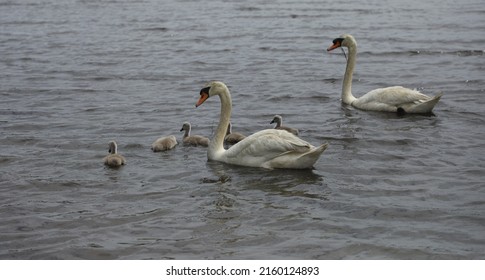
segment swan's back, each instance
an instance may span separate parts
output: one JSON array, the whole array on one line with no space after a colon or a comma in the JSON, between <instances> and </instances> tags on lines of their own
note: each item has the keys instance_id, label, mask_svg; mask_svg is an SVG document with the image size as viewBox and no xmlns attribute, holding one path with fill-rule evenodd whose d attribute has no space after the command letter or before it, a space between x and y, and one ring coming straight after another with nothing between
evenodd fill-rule
<instances>
[{"instance_id":1,"label":"swan's back","mask_svg":"<svg viewBox=\"0 0 485 280\"><path fill-rule=\"evenodd\" d=\"M431 111L441 97L441 94L434 97L428 96L418 91L400 86L392 86L394 87L379 88L371 91L352 102L352 106L365 110L395 112L420 113L426 113Z\"/></svg>"},{"instance_id":2,"label":"swan's back","mask_svg":"<svg viewBox=\"0 0 485 280\"><path fill-rule=\"evenodd\" d=\"M224 152L221 157L225 162L241 165L257 167L272 168L280 168L303 169L312 168L315 163L326 148L327 144L321 146L316 148L309 143L284 130L267 129L258 132L247 137Z\"/></svg>"},{"instance_id":3,"label":"swan's back","mask_svg":"<svg viewBox=\"0 0 485 280\"><path fill-rule=\"evenodd\" d=\"M284 130L295 135L298 135L299 133L298 129L293 128L285 126L278 126L280 127L275 127L275 129Z\"/></svg>"}]
</instances>

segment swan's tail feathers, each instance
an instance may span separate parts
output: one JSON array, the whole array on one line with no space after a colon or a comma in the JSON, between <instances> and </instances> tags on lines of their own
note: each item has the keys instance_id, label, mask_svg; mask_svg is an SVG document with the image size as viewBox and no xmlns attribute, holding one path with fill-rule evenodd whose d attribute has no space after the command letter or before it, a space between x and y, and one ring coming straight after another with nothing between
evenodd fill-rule
<instances>
[{"instance_id":1,"label":"swan's tail feathers","mask_svg":"<svg viewBox=\"0 0 485 280\"><path fill-rule=\"evenodd\" d=\"M301 168L303 169L312 168L313 166L320 157L323 152L327 149L329 143L325 143L319 146L314 149L313 149L307 153L302 155L299 159L300 167Z\"/></svg>"},{"instance_id":2,"label":"swan's tail feathers","mask_svg":"<svg viewBox=\"0 0 485 280\"><path fill-rule=\"evenodd\" d=\"M430 101L435 101L434 105L435 104L436 106L436 104L440 99L443 95L443 93L441 92L439 93L433 97L432 97Z\"/></svg>"},{"instance_id":3,"label":"swan's tail feathers","mask_svg":"<svg viewBox=\"0 0 485 280\"><path fill-rule=\"evenodd\" d=\"M318 149L315 149L319 152L317 153L320 154L324 152L328 147L329 144L327 143L325 143L323 144L316 148Z\"/></svg>"},{"instance_id":4,"label":"swan's tail feathers","mask_svg":"<svg viewBox=\"0 0 485 280\"><path fill-rule=\"evenodd\" d=\"M424 114L431 113L434 107L439 101L443 94L441 93L440 93L435 96L430 98L430 99L418 104L411 107L409 111L408 112L405 108L404 110L409 113L419 113Z\"/></svg>"},{"instance_id":5,"label":"swan's tail feathers","mask_svg":"<svg viewBox=\"0 0 485 280\"><path fill-rule=\"evenodd\" d=\"M271 169L275 168L294 169L312 169L315 163L328 146L327 142L318 147L314 147L312 146L309 150L302 154L302 153L297 151L293 152L286 153L271 160L262 165L262 167Z\"/></svg>"}]
</instances>

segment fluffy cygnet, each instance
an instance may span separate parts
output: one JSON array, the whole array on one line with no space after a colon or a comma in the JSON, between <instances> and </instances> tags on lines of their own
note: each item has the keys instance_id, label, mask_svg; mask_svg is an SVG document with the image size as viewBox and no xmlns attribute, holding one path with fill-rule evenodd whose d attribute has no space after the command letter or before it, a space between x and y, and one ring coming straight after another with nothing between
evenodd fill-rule
<instances>
[{"instance_id":1,"label":"fluffy cygnet","mask_svg":"<svg viewBox=\"0 0 485 280\"><path fill-rule=\"evenodd\" d=\"M153 151L154 152L166 151L174 148L178 143L175 136L173 135L169 135L171 136L166 136L158 138L155 142L152 143L152 147L151 148Z\"/></svg>"},{"instance_id":2,"label":"fluffy cygnet","mask_svg":"<svg viewBox=\"0 0 485 280\"><path fill-rule=\"evenodd\" d=\"M229 122L228 126L225 138L224 137L224 142L229 145L233 145L247 137L243 135L243 134L235 132L233 134L232 129L232 124L230 123Z\"/></svg>"},{"instance_id":3,"label":"fluffy cygnet","mask_svg":"<svg viewBox=\"0 0 485 280\"><path fill-rule=\"evenodd\" d=\"M195 135L191 136L190 134L191 130L191 124L187 122L185 122L182 127L180 131L185 131L185 133L183 137L183 141L184 145L202 146L207 147L209 144L210 140L206 137L201 136L199 135Z\"/></svg>"},{"instance_id":4,"label":"fluffy cygnet","mask_svg":"<svg viewBox=\"0 0 485 280\"><path fill-rule=\"evenodd\" d=\"M298 135L299 133L298 129L293 128L285 126L282 126L282 117L279 115L275 115L273 119L269 124L276 123L275 129L285 130L295 135Z\"/></svg>"},{"instance_id":5,"label":"fluffy cygnet","mask_svg":"<svg viewBox=\"0 0 485 280\"><path fill-rule=\"evenodd\" d=\"M110 141L109 144L109 152L110 154L104 157L104 164L110 167L120 167L120 166L125 164L126 162L125 158L121 155L117 153L117 145L115 141Z\"/></svg>"}]
</instances>

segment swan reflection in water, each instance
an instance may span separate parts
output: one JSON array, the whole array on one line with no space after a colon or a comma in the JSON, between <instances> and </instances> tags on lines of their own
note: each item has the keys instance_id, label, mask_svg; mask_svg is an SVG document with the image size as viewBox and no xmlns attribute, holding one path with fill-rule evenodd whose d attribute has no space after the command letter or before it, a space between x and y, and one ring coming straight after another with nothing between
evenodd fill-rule
<instances>
[{"instance_id":1,"label":"swan reflection in water","mask_svg":"<svg viewBox=\"0 0 485 280\"><path fill-rule=\"evenodd\" d=\"M302 170L298 170L288 169L284 170L280 169L268 170L260 168L247 167L232 165L214 161L207 161L208 170L214 175L200 179L200 184L214 184L224 186L229 190L239 191L258 190L274 193L287 196L295 196L315 198L326 200L328 199L328 188L324 180L324 176L317 174L315 170L306 169Z\"/></svg>"}]
</instances>

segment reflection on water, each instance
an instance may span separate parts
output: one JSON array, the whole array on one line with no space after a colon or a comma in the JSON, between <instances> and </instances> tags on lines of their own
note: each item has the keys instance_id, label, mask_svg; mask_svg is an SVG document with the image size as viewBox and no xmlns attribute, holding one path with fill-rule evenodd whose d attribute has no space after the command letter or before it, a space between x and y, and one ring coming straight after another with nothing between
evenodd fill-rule
<instances>
[{"instance_id":1,"label":"reflection on water","mask_svg":"<svg viewBox=\"0 0 485 280\"><path fill-rule=\"evenodd\" d=\"M268 170L260 168L246 167L233 165L229 165L224 163L212 161L208 161L207 166L216 179L211 179L205 178L201 181L205 183L217 183L231 185L238 187L243 187L247 189L257 189L274 193L278 193L282 195L304 195L304 192L298 191L292 192L290 189L301 186L310 185L318 185L325 189L324 178L316 173L312 170L279 170L281 169Z\"/></svg>"}]
</instances>

